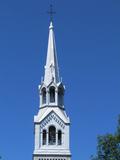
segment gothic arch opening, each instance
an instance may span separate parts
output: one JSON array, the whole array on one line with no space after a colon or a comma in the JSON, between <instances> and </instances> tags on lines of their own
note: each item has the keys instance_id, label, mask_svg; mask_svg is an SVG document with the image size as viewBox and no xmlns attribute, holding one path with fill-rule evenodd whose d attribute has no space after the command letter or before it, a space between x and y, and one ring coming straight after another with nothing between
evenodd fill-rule
<instances>
[{"instance_id":1,"label":"gothic arch opening","mask_svg":"<svg viewBox=\"0 0 120 160\"><path fill-rule=\"evenodd\" d=\"M63 88L59 87L58 90L58 104L61 106L63 106L63 102L64 92Z\"/></svg>"},{"instance_id":2,"label":"gothic arch opening","mask_svg":"<svg viewBox=\"0 0 120 160\"><path fill-rule=\"evenodd\" d=\"M50 102L53 103L55 102L55 87L51 86L53 87L50 87Z\"/></svg>"},{"instance_id":3,"label":"gothic arch opening","mask_svg":"<svg viewBox=\"0 0 120 160\"><path fill-rule=\"evenodd\" d=\"M46 130L43 130L42 139L42 144L45 145L46 145L47 139L47 134Z\"/></svg>"},{"instance_id":4,"label":"gothic arch opening","mask_svg":"<svg viewBox=\"0 0 120 160\"><path fill-rule=\"evenodd\" d=\"M49 145L55 145L56 143L56 128L54 126L50 126L49 129Z\"/></svg>"},{"instance_id":5,"label":"gothic arch opening","mask_svg":"<svg viewBox=\"0 0 120 160\"><path fill-rule=\"evenodd\" d=\"M62 143L62 134L61 130L58 130L58 145L61 145Z\"/></svg>"},{"instance_id":6,"label":"gothic arch opening","mask_svg":"<svg viewBox=\"0 0 120 160\"><path fill-rule=\"evenodd\" d=\"M43 88L42 91L42 104L46 104L46 88Z\"/></svg>"}]
</instances>

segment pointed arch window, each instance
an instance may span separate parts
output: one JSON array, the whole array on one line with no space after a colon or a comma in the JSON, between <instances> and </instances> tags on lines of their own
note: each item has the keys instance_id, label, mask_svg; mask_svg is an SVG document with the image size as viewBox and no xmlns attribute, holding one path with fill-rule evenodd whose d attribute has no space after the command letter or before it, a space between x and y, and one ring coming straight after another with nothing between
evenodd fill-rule
<instances>
[{"instance_id":1,"label":"pointed arch window","mask_svg":"<svg viewBox=\"0 0 120 160\"><path fill-rule=\"evenodd\" d=\"M50 102L53 103L55 102L55 87L51 86L53 87L50 87Z\"/></svg>"},{"instance_id":2,"label":"pointed arch window","mask_svg":"<svg viewBox=\"0 0 120 160\"><path fill-rule=\"evenodd\" d=\"M42 104L46 104L46 88L43 88L42 91Z\"/></svg>"},{"instance_id":3,"label":"pointed arch window","mask_svg":"<svg viewBox=\"0 0 120 160\"><path fill-rule=\"evenodd\" d=\"M55 145L56 143L56 128L54 126L50 126L49 129L49 145Z\"/></svg>"},{"instance_id":4,"label":"pointed arch window","mask_svg":"<svg viewBox=\"0 0 120 160\"><path fill-rule=\"evenodd\" d=\"M61 130L58 130L58 145L61 145L62 143L62 134Z\"/></svg>"},{"instance_id":5,"label":"pointed arch window","mask_svg":"<svg viewBox=\"0 0 120 160\"><path fill-rule=\"evenodd\" d=\"M47 138L47 134L46 130L43 130L42 140L42 144L45 145L46 145Z\"/></svg>"},{"instance_id":6,"label":"pointed arch window","mask_svg":"<svg viewBox=\"0 0 120 160\"><path fill-rule=\"evenodd\" d=\"M61 106L63 106L63 103L64 99L63 101L64 97L64 92L63 88L59 87L58 90L58 104Z\"/></svg>"}]
</instances>

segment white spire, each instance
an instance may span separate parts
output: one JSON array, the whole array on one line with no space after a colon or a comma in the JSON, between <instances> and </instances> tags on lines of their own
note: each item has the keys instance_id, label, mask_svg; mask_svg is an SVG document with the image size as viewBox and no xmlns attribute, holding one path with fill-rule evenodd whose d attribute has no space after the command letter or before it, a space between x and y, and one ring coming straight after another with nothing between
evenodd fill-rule
<instances>
[{"instance_id":1,"label":"white spire","mask_svg":"<svg viewBox=\"0 0 120 160\"><path fill-rule=\"evenodd\" d=\"M53 27L53 25L51 21L49 28L49 34L48 45L47 56L45 68L44 83L47 85L49 85L52 81L56 83L58 83L60 81L59 78L59 72L58 65L57 56L56 47L54 34Z\"/></svg>"}]
</instances>

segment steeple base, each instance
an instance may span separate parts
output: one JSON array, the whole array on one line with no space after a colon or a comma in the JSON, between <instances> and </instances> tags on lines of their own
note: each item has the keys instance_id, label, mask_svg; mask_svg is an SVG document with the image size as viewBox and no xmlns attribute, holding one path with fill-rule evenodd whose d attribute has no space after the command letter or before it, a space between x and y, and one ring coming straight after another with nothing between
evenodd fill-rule
<instances>
[{"instance_id":1,"label":"steeple base","mask_svg":"<svg viewBox=\"0 0 120 160\"><path fill-rule=\"evenodd\" d=\"M45 154L47 155L33 155L33 160L71 160L71 155L49 155Z\"/></svg>"}]
</instances>

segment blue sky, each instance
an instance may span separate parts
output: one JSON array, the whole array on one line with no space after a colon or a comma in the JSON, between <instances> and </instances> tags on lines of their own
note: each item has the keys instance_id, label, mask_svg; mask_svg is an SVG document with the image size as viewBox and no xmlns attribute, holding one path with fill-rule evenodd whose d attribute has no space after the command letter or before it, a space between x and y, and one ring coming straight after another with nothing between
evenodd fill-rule
<instances>
[{"instance_id":1,"label":"blue sky","mask_svg":"<svg viewBox=\"0 0 120 160\"><path fill-rule=\"evenodd\" d=\"M75 0L53 1L54 6L57 13L54 19L55 32L60 71L60 74L66 87L65 104L66 109L71 119L71 149L73 160L89 160L91 155L96 153L97 136L107 133L115 131L117 123L117 118L120 111L120 0L102 0L98 1L94 0ZM33 117L38 111L39 101L38 90L38 86L43 75L46 55L48 36L49 17L46 13L49 7L50 1L48 0L23 0L19 1L13 0L1 0L0 3L0 82L0 153L3 157L4 160L27 160L32 159L32 155L34 142L33 127Z\"/></svg>"}]
</instances>

